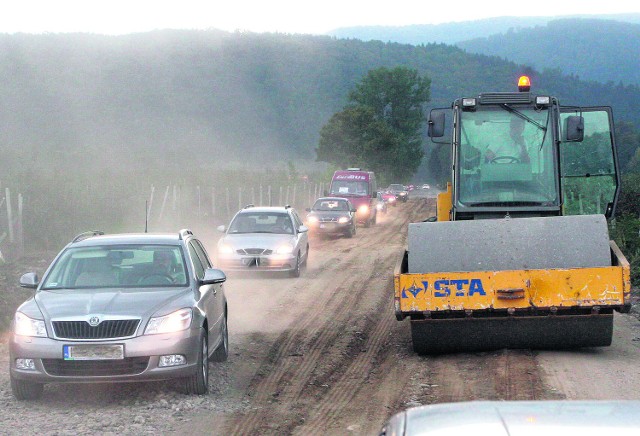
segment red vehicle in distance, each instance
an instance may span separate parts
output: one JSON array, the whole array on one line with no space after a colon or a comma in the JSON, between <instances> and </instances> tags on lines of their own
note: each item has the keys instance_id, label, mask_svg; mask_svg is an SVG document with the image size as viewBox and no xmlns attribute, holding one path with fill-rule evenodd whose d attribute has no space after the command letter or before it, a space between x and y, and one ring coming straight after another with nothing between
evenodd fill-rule
<instances>
[{"instance_id":1,"label":"red vehicle in distance","mask_svg":"<svg viewBox=\"0 0 640 436\"><path fill-rule=\"evenodd\" d=\"M377 215L377 193L375 176L374 172L362 170L359 168L348 168L350 169L335 171L332 178L329 195L335 197L346 198L354 205L357 210L356 215L357 221L367 227L376 223Z\"/></svg>"}]
</instances>

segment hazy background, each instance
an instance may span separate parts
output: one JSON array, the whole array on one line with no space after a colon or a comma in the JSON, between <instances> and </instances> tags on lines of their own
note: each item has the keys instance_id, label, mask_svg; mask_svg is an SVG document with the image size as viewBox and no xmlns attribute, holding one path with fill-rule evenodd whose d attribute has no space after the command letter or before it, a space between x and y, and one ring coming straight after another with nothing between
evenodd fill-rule
<instances>
[{"instance_id":1,"label":"hazy background","mask_svg":"<svg viewBox=\"0 0 640 436\"><path fill-rule=\"evenodd\" d=\"M264 203L268 186L272 189L271 203L292 202L300 209L308 206L308 198L327 182L332 169L314 159L320 129L332 114L342 109L349 91L372 68L404 65L432 78L430 107L449 106L454 98L490 91L512 91L519 74L531 74L534 92L556 94L564 104L613 106L617 124L626 123L633 134L639 116L637 104L640 94L637 72L640 25L632 14L590 22L583 18L541 21L528 28L522 18L482 20L447 25L447 33L458 36L456 45L444 44L428 31L443 28L432 24L420 29L422 41L411 44L396 42L383 36L363 38L320 35L211 30L160 30L126 34L72 33L25 33L9 31L11 12L0 20L0 80L0 194L10 188L16 208L17 193L24 195L24 234L29 247L56 249L80 231L99 229L109 232L143 230L145 202L152 202L152 230L205 229L226 222L239 205L256 199L262 186ZM110 15L123 5L117 2L103 9L63 1L60 10L33 4L33 23L56 23L61 9L76 4L79 17L88 14L108 25ZM441 183L448 177L449 164L432 152L436 148L425 139L426 158L417 174L402 181ZM633 157L637 143L622 141L625 156ZM0 206L0 236L6 215L5 206ZM123 20L128 22L139 13L137 5ZM158 218L161 203L165 203L162 223Z\"/></svg>"}]
</instances>

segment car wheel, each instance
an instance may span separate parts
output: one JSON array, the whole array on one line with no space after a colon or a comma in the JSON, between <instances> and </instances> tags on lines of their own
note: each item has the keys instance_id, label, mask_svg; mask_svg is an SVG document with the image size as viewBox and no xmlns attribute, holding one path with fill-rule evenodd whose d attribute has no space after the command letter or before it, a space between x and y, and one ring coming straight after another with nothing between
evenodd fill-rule
<instances>
[{"instance_id":1,"label":"car wheel","mask_svg":"<svg viewBox=\"0 0 640 436\"><path fill-rule=\"evenodd\" d=\"M184 389L186 394L193 395L193 394L200 395L208 393L208 344L206 331L204 331L200 339L200 345L197 360L197 371L192 375L184 379Z\"/></svg>"},{"instance_id":2,"label":"car wheel","mask_svg":"<svg viewBox=\"0 0 640 436\"><path fill-rule=\"evenodd\" d=\"M228 338L228 331L227 316L226 313L223 320L221 336L222 334L222 341L211 356L210 360L216 362L223 362L227 360L228 356L229 345Z\"/></svg>"},{"instance_id":3,"label":"car wheel","mask_svg":"<svg viewBox=\"0 0 640 436\"><path fill-rule=\"evenodd\" d=\"M36 383L17 379L10 377L12 393L17 400L36 400L40 398L43 392L44 385L41 383Z\"/></svg>"},{"instance_id":4,"label":"car wheel","mask_svg":"<svg viewBox=\"0 0 640 436\"><path fill-rule=\"evenodd\" d=\"M306 248L306 256L304 262L303 261L302 265L306 270L307 266L309 257L309 245L307 245Z\"/></svg>"},{"instance_id":5,"label":"car wheel","mask_svg":"<svg viewBox=\"0 0 640 436\"><path fill-rule=\"evenodd\" d=\"M301 261L300 257L300 253L298 253L296 260L296 264L294 268L289 273L290 277L296 278L300 276L300 265Z\"/></svg>"}]
</instances>

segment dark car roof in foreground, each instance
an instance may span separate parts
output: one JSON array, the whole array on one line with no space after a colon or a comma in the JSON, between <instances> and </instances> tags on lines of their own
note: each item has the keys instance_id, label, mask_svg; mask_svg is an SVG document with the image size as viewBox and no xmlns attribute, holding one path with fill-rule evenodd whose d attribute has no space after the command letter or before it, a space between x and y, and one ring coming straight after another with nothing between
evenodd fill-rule
<instances>
[{"instance_id":1,"label":"dark car roof in foreground","mask_svg":"<svg viewBox=\"0 0 640 436\"><path fill-rule=\"evenodd\" d=\"M113 234L92 236L81 240L72 244L75 247L124 244L161 244L178 245L180 241L180 235L177 231L176 233L141 233L119 234Z\"/></svg>"},{"instance_id":2,"label":"dark car roof in foreground","mask_svg":"<svg viewBox=\"0 0 640 436\"><path fill-rule=\"evenodd\" d=\"M454 403L446 403L412 408L395 415L390 421L404 429L404 433L394 433L391 427L388 434L423 435L462 434L471 432L475 436L513 436L536 435L552 436L561 435L600 435L609 430L613 430L615 436L640 434L640 401L575 401L551 400L549 401L478 401Z\"/></svg>"}]
</instances>

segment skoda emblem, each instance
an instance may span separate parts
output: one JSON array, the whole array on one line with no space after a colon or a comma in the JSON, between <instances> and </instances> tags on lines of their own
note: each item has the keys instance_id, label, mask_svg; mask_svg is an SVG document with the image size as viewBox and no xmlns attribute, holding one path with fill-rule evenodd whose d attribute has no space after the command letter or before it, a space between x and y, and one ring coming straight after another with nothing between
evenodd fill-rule
<instances>
[{"instance_id":1,"label":"skoda emblem","mask_svg":"<svg viewBox=\"0 0 640 436\"><path fill-rule=\"evenodd\" d=\"M100 322L100 320L98 316L92 316L89 320L88 322L90 326L94 327L97 326Z\"/></svg>"}]
</instances>

